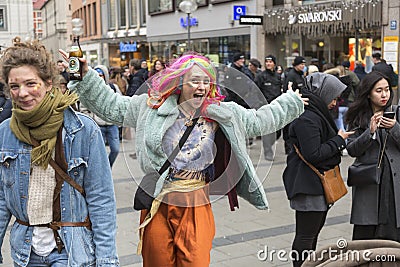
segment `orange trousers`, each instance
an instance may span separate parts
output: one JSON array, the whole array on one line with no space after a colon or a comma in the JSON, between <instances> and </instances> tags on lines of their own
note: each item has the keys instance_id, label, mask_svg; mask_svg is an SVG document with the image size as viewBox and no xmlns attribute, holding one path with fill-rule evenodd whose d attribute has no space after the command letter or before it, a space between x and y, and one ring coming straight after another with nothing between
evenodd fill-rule
<instances>
[{"instance_id":1,"label":"orange trousers","mask_svg":"<svg viewBox=\"0 0 400 267\"><path fill-rule=\"evenodd\" d=\"M193 207L184 207L165 204L161 203L159 209L149 224L144 228L142 252L143 262L143 267L205 267L210 265L210 253L215 232L215 225L212 211L211 204L207 204ZM142 222L147 214L147 210L142 210L141 215L140 222Z\"/></svg>"}]
</instances>

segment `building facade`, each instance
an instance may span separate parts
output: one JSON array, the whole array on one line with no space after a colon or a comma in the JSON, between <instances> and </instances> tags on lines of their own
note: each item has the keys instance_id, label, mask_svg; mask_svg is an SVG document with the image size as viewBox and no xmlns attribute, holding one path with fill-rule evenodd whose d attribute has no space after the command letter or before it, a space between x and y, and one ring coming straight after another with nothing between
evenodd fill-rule
<instances>
[{"instance_id":1,"label":"building facade","mask_svg":"<svg viewBox=\"0 0 400 267\"><path fill-rule=\"evenodd\" d=\"M308 59L318 58L321 66L325 63L341 64L344 60L350 60L352 69L356 60L364 63L367 71L370 71L373 65L371 54L379 51L393 67L397 72L399 63L398 56L398 46L399 30L397 24L400 19L400 1L377 0L333 1L322 1L272 0L266 2L266 7L264 13L265 54L270 53L277 55L279 63L285 66L290 66L293 59L296 55L302 55ZM396 40L390 44L391 51L385 51L386 40Z\"/></svg>"},{"instance_id":2,"label":"building facade","mask_svg":"<svg viewBox=\"0 0 400 267\"><path fill-rule=\"evenodd\" d=\"M53 55L54 59L58 59L62 57L58 54L58 49L68 49L71 41L71 5L69 0L38 0L33 3L34 11L33 9L34 34L33 38L40 40Z\"/></svg>"},{"instance_id":3,"label":"building facade","mask_svg":"<svg viewBox=\"0 0 400 267\"><path fill-rule=\"evenodd\" d=\"M127 65L132 58L148 59L148 46L146 40L146 0L140 0L72 0L72 18L81 18L83 21L84 32L81 38L81 47L89 61L90 65L102 64L111 67L122 67Z\"/></svg>"},{"instance_id":4,"label":"building facade","mask_svg":"<svg viewBox=\"0 0 400 267\"><path fill-rule=\"evenodd\" d=\"M240 1L212 0L196 0L197 6L197 10L193 11L189 16L178 8L182 0L148 0L149 3L147 25L147 41L149 42L151 59L160 58L166 61L188 50L193 50L205 54L210 57L213 61L226 64L232 61L232 57L235 52L239 51L245 54L246 58L262 56L261 53L263 48L260 36L262 30L262 26L250 25L239 25L239 15L263 15L263 10L260 5L261 1L244 0ZM190 45L188 45L188 39L190 39Z\"/></svg>"},{"instance_id":5,"label":"building facade","mask_svg":"<svg viewBox=\"0 0 400 267\"><path fill-rule=\"evenodd\" d=\"M34 33L33 24L33 13L32 0L21 0L17 1L11 0L0 0L0 48L2 49L11 45L13 37L19 36L21 40L25 40L33 38Z\"/></svg>"}]
</instances>

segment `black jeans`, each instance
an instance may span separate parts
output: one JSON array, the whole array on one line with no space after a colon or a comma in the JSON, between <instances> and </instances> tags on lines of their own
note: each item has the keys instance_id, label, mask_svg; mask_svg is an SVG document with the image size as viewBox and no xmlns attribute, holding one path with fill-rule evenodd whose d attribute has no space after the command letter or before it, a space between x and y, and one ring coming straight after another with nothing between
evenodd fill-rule
<instances>
[{"instance_id":1,"label":"black jeans","mask_svg":"<svg viewBox=\"0 0 400 267\"><path fill-rule=\"evenodd\" d=\"M304 261L307 257L307 254L303 256L303 251L310 250L315 250L317 242L318 236L325 222L328 211L296 211L296 234L292 246L292 250L297 252L292 254L294 267L300 267Z\"/></svg>"}]
</instances>

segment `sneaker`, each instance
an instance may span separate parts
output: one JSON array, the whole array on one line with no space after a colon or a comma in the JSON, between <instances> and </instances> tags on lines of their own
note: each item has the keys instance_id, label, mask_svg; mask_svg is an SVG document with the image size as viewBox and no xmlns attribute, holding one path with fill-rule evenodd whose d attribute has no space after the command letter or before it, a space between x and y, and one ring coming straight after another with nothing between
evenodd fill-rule
<instances>
[{"instance_id":1,"label":"sneaker","mask_svg":"<svg viewBox=\"0 0 400 267\"><path fill-rule=\"evenodd\" d=\"M342 149L342 155L344 156L348 156L348 152L345 148L343 151Z\"/></svg>"},{"instance_id":2,"label":"sneaker","mask_svg":"<svg viewBox=\"0 0 400 267\"><path fill-rule=\"evenodd\" d=\"M133 159L137 159L137 157L136 153L132 153L134 154L129 154L129 157Z\"/></svg>"}]
</instances>

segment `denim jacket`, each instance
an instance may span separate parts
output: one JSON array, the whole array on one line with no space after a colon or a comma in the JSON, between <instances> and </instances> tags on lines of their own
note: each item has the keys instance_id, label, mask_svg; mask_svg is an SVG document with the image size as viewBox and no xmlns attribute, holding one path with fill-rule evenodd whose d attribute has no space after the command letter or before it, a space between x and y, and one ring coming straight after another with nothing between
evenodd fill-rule
<instances>
[{"instance_id":1,"label":"denim jacket","mask_svg":"<svg viewBox=\"0 0 400 267\"><path fill-rule=\"evenodd\" d=\"M70 108L64 111L63 143L65 156L68 166L68 174L80 185L85 189L86 197L82 195L66 182L62 186L60 198L62 222L83 222L88 214L92 224L92 230L82 227L61 227L59 234L62 239L69 257L68 266L119 266L116 250L116 205L111 172L101 133L97 125L85 115L76 113ZM27 208L31 158L30 157L32 146L18 140L9 127L10 121L9 119L0 124L0 245L2 245L7 227L12 216L24 221L28 222ZM33 227L24 226L16 222L12 225L10 237L11 256L14 262L20 266L27 266L30 257ZM3 261L1 253L0 260Z\"/></svg>"}]
</instances>

